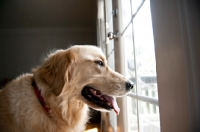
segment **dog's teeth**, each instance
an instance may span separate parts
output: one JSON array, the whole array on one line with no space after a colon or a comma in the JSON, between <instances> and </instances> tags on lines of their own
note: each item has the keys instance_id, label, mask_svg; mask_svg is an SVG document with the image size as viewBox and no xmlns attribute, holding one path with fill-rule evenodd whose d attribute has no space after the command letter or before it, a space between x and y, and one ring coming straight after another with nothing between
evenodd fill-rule
<instances>
[{"instance_id":1,"label":"dog's teeth","mask_svg":"<svg viewBox=\"0 0 200 132\"><path fill-rule=\"evenodd\" d=\"M91 95L88 95L88 97L91 97Z\"/></svg>"},{"instance_id":2,"label":"dog's teeth","mask_svg":"<svg viewBox=\"0 0 200 132\"><path fill-rule=\"evenodd\" d=\"M96 91L94 91L95 96L96 95Z\"/></svg>"}]
</instances>

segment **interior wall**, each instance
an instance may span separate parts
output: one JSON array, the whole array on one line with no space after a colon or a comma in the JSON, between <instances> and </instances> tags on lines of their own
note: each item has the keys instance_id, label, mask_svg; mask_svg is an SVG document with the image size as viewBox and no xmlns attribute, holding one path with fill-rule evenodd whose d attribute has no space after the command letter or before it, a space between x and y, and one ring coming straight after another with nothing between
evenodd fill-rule
<instances>
[{"instance_id":1,"label":"interior wall","mask_svg":"<svg viewBox=\"0 0 200 132\"><path fill-rule=\"evenodd\" d=\"M200 108L200 102L199 104L200 96L200 52L199 54L200 47L199 43L200 43L200 16L199 14L200 10L200 1L198 0L194 0L186 1L188 0L183 0L183 2L178 2L183 5L181 20L184 21L181 26L184 37L183 39L183 43L185 48L184 51L186 59L185 58L185 63L187 70L187 75L188 89L189 97L188 95L189 101L188 99L190 110L190 131L193 132L199 132L200 130L200 125L199 127L200 121L200 112L199 114Z\"/></svg>"},{"instance_id":2,"label":"interior wall","mask_svg":"<svg viewBox=\"0 0 200 132\"><path fill-rule=\"evenodd\" d=\"M51 0L12 0L1 0L0 3L0 84L5 79L12 79L23 73L30 72L32 68L40 64L42 58L46 57L46 54L55 49L67 48L71 45L80 44L87 44L96 45L97 43L96 27L97 9L97 4L95 0L72 0L57 1Z\"/></svg>"},{"instance_id":3,"label":"interior wall","mask_svg":"<svg viewBox=\"0 0 200 132\"><path fill-rule=\"evenodd\" d=\"M200 83L200 68L200 56L199 52L200 48L199 44L200 26L199 27L200 19L199 13L200 11L200 5L199 1L195 0L182 0L178 1L170 0L151 0L151 7L153 26L155 47L156 55L158 84L160 116L161 132L200 132L200 125L199 127L200 120L200 113L199 115L200 107L200 102L199 104L200 96L200 89L199 91Z\"/></svg>"},{"instance_id":4,"label":"interior wall","mask_svg":"<svg viewBox=\"0 0 200 132\"><path fill-rule=\"evenodd\" d=\"M32 68L40 64L41 60L41 58L46 56L46 54L55 49L59 49L61 48L65 49L71 45L78 44L90 44L95 45L96 43L96 35L94 30L90 28L43 28L45 29L39 28L32 28L27 29L18 29L0 30L0 80L14 78L19 75L23 73L30 72L31 68Z\"/></svg>"}]
</instances>

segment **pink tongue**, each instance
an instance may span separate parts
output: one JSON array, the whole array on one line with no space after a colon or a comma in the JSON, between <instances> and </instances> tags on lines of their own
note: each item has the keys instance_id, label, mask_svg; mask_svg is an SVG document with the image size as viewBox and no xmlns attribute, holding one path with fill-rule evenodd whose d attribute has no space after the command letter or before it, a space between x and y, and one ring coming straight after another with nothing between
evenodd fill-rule
<instances>
[{"instance_id":1,"label":"pink tongue","mask_svg":"<svg viewBox=\"0 0 200 132\"><path fill-rule=\"evenodd\" d=\"M113 99L115 98L105 95L103 95L107 101L111 103L116 114L119 115L120 109L118 106L117 102Z\"/></svg>"}]
</instances>

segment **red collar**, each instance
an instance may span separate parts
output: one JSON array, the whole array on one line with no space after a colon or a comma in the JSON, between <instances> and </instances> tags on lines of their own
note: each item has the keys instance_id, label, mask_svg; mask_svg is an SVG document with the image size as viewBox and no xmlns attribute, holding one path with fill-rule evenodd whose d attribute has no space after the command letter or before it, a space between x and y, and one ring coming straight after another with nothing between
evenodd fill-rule
<instances>
[{"instance_id":1,"label":"red collar","mask_svg":"<svg viewBox=\"0 0 200 132\"><path fill-rule=\"evenodd\" d=\"M46 112L49 113L50 108L48 108L44 105L46 105L44 99L41 95L41 92L38 88L35 81L33 79L32 86L34 87L34 91L36 95L38 100Z\"/></svg>"}]
</instances>

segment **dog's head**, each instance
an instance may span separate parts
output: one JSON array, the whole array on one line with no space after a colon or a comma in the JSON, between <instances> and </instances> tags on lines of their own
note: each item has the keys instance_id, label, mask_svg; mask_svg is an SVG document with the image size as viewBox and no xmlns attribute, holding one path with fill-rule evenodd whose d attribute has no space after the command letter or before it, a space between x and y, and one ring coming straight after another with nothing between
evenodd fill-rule
<instances>
[{"instance_id":1,"label":"dog's head","mask_svg":"<svg viewBox=\"0 0 200 132\"><path fill-rule=\"evenodd\" d=\"M78 100L85 103L90 107L97 110L105 111L109 111L113 109L118 115L119 109L116 102L113 97L119 97L127 94L133 87L133 83L120 74L114 71L107 65L107 61L105 56L99 47L92 46L74 46L66 50L59 50L49 56L42 66L35 70L34 75L37 80L38 81L49 88L51 92L57 96L61 95L65 95Z\"/></svg>"}]
</instances>

